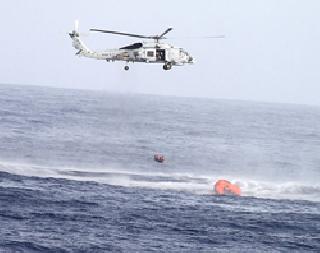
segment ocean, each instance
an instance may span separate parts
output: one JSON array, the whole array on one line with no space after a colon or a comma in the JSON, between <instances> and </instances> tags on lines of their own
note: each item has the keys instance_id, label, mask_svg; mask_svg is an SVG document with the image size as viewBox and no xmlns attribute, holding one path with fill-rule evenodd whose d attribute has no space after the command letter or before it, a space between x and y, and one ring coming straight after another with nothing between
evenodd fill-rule
<instances>
[{"instance_id":1,"label":"ocean","mask_svg":"<svg viewBox=\"0 0 320 253\"><path fill-rule=\"evenodd\" d=\"M320 252L320 107L304 105L278 104L244 101L129 94L114 94L101 91L78 90L31 86L0 85L0 252L231 252ZM226 179L240 186L242 197L214 195L214 183L220 179ZM165 155L165 163L155 163L152 156L157 153Z\"/></svg>"}]
</instances>

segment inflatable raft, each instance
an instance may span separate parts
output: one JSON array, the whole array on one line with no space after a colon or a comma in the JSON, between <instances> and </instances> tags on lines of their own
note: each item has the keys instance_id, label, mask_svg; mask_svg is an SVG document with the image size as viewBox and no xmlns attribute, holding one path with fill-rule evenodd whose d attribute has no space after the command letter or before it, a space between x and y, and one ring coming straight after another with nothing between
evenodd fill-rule
<instances>
[{"instance_id":1,"label":"inflatable raft","mask_svg":"<svg viewBox=\"0 0 320 253\"><path fill-rule=\"evenodd\" d=\"M226 180L218 180L215 185L215 191L217 195L231 195L240 196L241 194L241 192L240 187Z\"/></svg>"}]
</instances>

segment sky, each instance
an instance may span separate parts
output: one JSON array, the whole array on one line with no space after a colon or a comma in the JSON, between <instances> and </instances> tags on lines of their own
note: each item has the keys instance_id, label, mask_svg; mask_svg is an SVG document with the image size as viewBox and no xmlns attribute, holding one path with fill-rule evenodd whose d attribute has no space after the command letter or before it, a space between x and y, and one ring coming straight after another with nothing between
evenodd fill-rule
<instances>
[{"instance_id":1,"label":"sky","mask_svg":"<svg viewBox=\"0 0 320 253\"><path fill-rule=\"evenodd\" d=\"M0 83L52 86L61 88L86 89L94 89L112 92L157 94L192 97L205 97L223 99L233 99L272 102L320 105L320 0L219 0L181 1L164 0L160 1L144 0L129 1L119 0L70 0L66 1L20 0L11 0L1 2L0 17ZM87 33L90 28L117 30L143 34L157 34L169 27L175 28L168 36L176 37L168 43L185 48L197 60L195 65L174 68L170 71L163 71L160 64L135 63L130 65L130 71L123 71L124 62L109 63L92 59L76 57L68 33L72 29L75 18L80 21L80 32ZM136 39L102 34L91 34L82 38L89 48L96 50L121 47L137 41ZM191 39L186 37L218 35L225 34L226 39Z\"/></svg>"}]
</instances>

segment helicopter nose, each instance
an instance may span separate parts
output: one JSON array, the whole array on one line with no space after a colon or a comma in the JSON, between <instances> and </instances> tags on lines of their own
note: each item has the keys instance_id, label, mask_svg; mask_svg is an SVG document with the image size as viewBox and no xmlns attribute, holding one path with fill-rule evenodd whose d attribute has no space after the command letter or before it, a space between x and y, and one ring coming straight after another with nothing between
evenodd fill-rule
<instances>
[{"instance_id":1,"label":"helicopter nose","mask_svg":"<svg viewBox=\"0 0 320 253\"><path fill-rule=\"evenodd\" d=\"M189 60L188 58L189 63L193 63L194 60L192 56L189 56Z\"/></svg>"}]
</instances>

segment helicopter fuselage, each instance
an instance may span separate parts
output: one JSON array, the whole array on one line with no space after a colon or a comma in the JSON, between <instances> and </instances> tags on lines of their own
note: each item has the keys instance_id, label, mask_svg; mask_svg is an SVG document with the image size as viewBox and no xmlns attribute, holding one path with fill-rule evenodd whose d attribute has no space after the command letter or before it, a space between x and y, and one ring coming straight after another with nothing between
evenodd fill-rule
<instances>
[{"instance_id":1,"label":"helicopter fuselage","mask_svg":"<svg viewBox=\"0 0 320 253\"><path fill-rule=\"evenodd\" d=\"M140 62L155 63L165 63L170 62L174 66L178 65L183 65L187 63L193 63L193 58L184 49L171 46L170 44L164 43L155 43L146 42L142 43L135 43L129 46L118 49L108 50L101 52L101 57L103 60L112 61Z\"/></svg>"}]
</instances>

